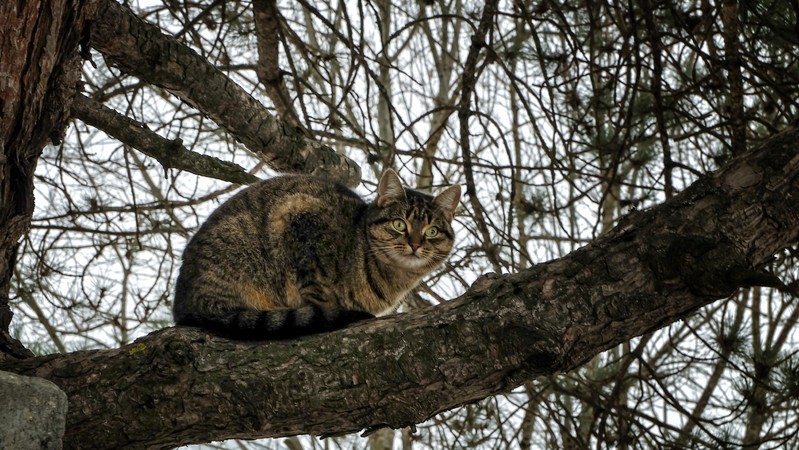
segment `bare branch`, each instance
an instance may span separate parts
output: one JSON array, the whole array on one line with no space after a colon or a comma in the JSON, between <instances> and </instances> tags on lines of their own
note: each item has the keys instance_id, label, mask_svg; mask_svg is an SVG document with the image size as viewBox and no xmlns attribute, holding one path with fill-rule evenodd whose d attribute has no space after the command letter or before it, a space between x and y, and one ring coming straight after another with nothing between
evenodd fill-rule
<instances>
[{"instance_id":1,"label":"bare branch","mask_svg":"<svg viewBox=\"0 0 799 450\"><path fill-rule=\"evenodd\" d=\"M258 46L259 62L256 70L259 80L264 86L267 94L272 101L280 117L293 126L301 127L299 117L293 107L289 93L283 80L279 65L279 35L280 27L279 16L275 0L254 0L253 5L254 20Z\"/></svg>"},{"instance_id":2,"label":"bare branch","mask_svg":"<svg viewBox=\"0 0 799 450\"><path fill-rule=\"evenodd\" d=\"M484 209L477 196L473 172L470 138L470 125L469 121L472 115L472 108L471 103L478 77L478 57L481 51L486 48L491 52L486 42L486 38L493 27L493 23L497 10L497 0L488 0L485 5L478 28L472 38L462 77L461 96L458 107L458 114L460 126L460 142L464 173L466 180L466 191L471 206L474 211L474 217L483 241L483 248L495 271L501 271L501 266L497 250L492 244L485 218Z\"/></svg>"},{"instance_id":3,"label":"bare branch","mask_svg":"<svg viewBox=\"0 0 799 450\"><path fill-rule=\"evenodd\" d=\"M239 184L250 184L260 180L255 176L249 173L237 164L221 160L217 158L192 152L183 146L180 139L172 140L166 139L151 131L142 123L127 117L79 93L75 98L71 110L74 116L86 123L105 132L126 144L157 160L166 169L172 168L186 171L199 175Z\"/></svg>"},{"instance_id":4,"label":"bare branch","mask_svg":"<svg viewBox=\"0 0 799 450\"><path fill-rule=\"evenodd\" d=\"M741 72L742 63L741 46L739 39L738 9L737 2L733 0L726 0L721 3L721 18L723 26L724 54L724 66L727 72L727 81L729 88L727 104L727 114L731 123L731 153L736 156L746 150L746 119L744 109L744 97L743 76Z\"/></svg>"},{"instance_id":5,"label":"bare branch","mask_svg":"<svg viewBox=\"0 0 799 450\"><path fill-rule=\"evenodd\" d=\"M356 163L326 146L308 139L302 130L292 126L269 113L264 106L216 68L180 42L163 34L158 28L142 21L128 9L110 0L92 0L92 6L97 8L91 30L91 46L101 52L111 64L152 84L163 87L196 108L226 129L251 150L261 155L276 170L287 172L305 172L339 180L351 187L360 183L360 169Z\"/></svg>"}]
</instances>

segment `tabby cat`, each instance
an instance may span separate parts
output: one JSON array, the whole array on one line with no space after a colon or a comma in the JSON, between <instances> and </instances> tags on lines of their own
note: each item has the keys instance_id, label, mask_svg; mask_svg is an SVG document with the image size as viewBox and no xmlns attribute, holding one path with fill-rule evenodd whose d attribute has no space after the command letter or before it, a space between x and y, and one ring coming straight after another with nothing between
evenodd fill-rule
<instances>
[{"instance_id":1,"label":"tabby cat","mask_svg":"<svg viewBox=\"0 0 799 450\"><path fill-rule=\"evenodd\" d=\"M280 176L259 183L240 192L218 208L190 241L183 254L183 264L177 281L173 312L176 324L202 327L227 337L249 339L282 339L338 329L354 322L392 312L407 293L419 283L420 279L444 261L453 247L452 221L462 193L458 185L450 186L435 197L403 187L397 173L388 169L380 179L375 200L368 204L345 186L316 177L303 175Z\"/></svg>"}]
</instances>

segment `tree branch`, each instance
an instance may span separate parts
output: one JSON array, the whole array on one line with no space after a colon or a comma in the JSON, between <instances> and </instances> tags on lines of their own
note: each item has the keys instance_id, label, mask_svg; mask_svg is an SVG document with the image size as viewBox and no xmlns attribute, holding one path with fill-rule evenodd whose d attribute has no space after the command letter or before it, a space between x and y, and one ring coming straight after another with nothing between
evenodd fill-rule
<instances>
[{"instance_id":1,"label":"tree branch","mask_svg":"<svg viewBox=\"0 0 799 450\"><path fill-rule=\"evenodd\" d=\"M280 342L233 342L191 328L166 328L119 349L48 356L0 364L0 369L50 379L66 392L70 401L65 448L127 448L166 447L221 439L345 433L376 426L402 427L417 423L445 410L510 390L535 377L573 369L600 352L685 317L714 300L730 296L742 283L740 273L757 273L777 252L799 242L799 130L779 134L755 152L749 152L660 206L628 216L613 231L565 257L508 276L482 276L463 296L442 305L366 322L339 332Z\"/></svg>"},{"instance_id":2,"label":"tree branch","mask_svg":"<svg viewBox=\"0 0 799 450\"><path fill-rule=\"evenodd\" d=\"M327 146L307 138L302 130L291 126L269 113L263 105L194 51L176 40L163 34L158 28L141 20L128 9L110 0L91 0L92 6L96 8L91 30L91 46L101 52L110 63L147 82L164 88L193 106L223 127L251 150L262 155L269 164L278 171L311 173L341 181L352 187L360 183L360 169L356 163Z\"/></svg>"},{"instance_id":3,"label":"tree branch","mask_svg":"<svg viewBox=\"0 0 799 450\"><path fill-rule=\"evenodd\" d=\"M746 149L746 133L747 127L744 106L744 99L745 93L742 72L741 74L742 63L737 0L722 0L721 5L722 36L724 43L724 55L723 66L727 72L728 94L726 105L727 110L725 115L729 118L731 131L731 143L730 147L732 155L738 155Z\"/></svg>"},{"instance_id":4,"label":"tree branch","mask_svg":"<svg viewBox=\"0 0 799 450\"><path fill-rule=\"evenodd\" d=\"M172 168L187 171L196 175L205 176L238 184L252 184L260 179L247 172L239 165L213 157L196 153L185 148L180 139L172 140L166 139L146 128L146 125L121 114L82 94L77 94L73 102L71 111L75 117L92 126L105 132L126 144L157 160L165 169Z\"/></svg>"},{"instance_id":5,"label":"tree branch","mask_svg":"<svg viewBox=\"0 0 799 450\"><path fill-rule=\"evenodd\" d=\"M472 37L468 55L464 65L461 86L461 98L458 105L458 115L460 127L460 143L464 175L466 182L466 193L473 211L473 216L482 238L483 249L487 258L496 272L501 270L501 262L499 258L497 248L493 245L484 215L485 210L477 196L476 187L474 179L471 146L470 119L472 115L471 99L474 94L479 74L479 70L477 66L480 51L485 48L491 51L486 42L486 38L492 29L494 20L497 10L498 0L487 0L485 4L479 25Z\"/></svg>"},{"instance_id":6,"label":"tree branch","mask_svg":"<svg viewBox=\"0 0 799 450\"><path fill-rule=\"evenodd\" d=\"M280 117L293 126L301 127L299 117L292 105L290 96L280 71L279 63L280 23L276 0L255 0L252 2L255 28L258 44L259 61L256 70L259 81L263 84L267 94L272 101Z\"/></svg>"}]
</instances>

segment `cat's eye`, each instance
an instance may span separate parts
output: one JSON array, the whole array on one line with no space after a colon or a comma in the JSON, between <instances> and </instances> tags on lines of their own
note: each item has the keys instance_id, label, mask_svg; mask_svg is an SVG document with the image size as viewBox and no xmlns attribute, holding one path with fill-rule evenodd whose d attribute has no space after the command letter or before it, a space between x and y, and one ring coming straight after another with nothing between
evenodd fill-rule
<instances>
[{"instance_id":1,"label":"cat's eye","mask_svg":"<svg viewBox=\"0 0 799 450\"><path fill-rule=\"evenodd\" d=\"M425 230L425 236L429 238L431 238L436 237L439 233L439 231L437 227L433 226Z\"/></svg>"},{"instance_id":2,"label":"cat's eye","mask_svg":"<svg viewBox=\"0 0 799 450\"><path fill-rule=\"evenodd\" d=\"M403 232L405 231L407 226L405 221L401 219L397 219L393 220L392 225L397 231Z\"/></svg>"}]
</instances>

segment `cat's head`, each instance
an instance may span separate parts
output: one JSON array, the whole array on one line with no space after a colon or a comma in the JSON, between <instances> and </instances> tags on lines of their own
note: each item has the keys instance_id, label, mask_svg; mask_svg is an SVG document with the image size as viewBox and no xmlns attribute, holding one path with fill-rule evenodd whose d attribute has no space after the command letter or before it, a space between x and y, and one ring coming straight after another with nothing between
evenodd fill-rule
<instances>
[{"instance_id":1,"label":"cat's head","mask_svg":"<svg viewBox=\"0 0 799 450\"><path fill-rule=\"evenodd\" d=\"M371 251L382 261L403 270L420 274L430 271L444 261L452 249L454 241L454 235L451 223L460 200L461 188L457 185L451 186L434 196L403 187L397 174L389 169L382 176L378 185L377 196L372 205L372 213L368 222L368 232Z\"/></svg>"}]
</instances>

